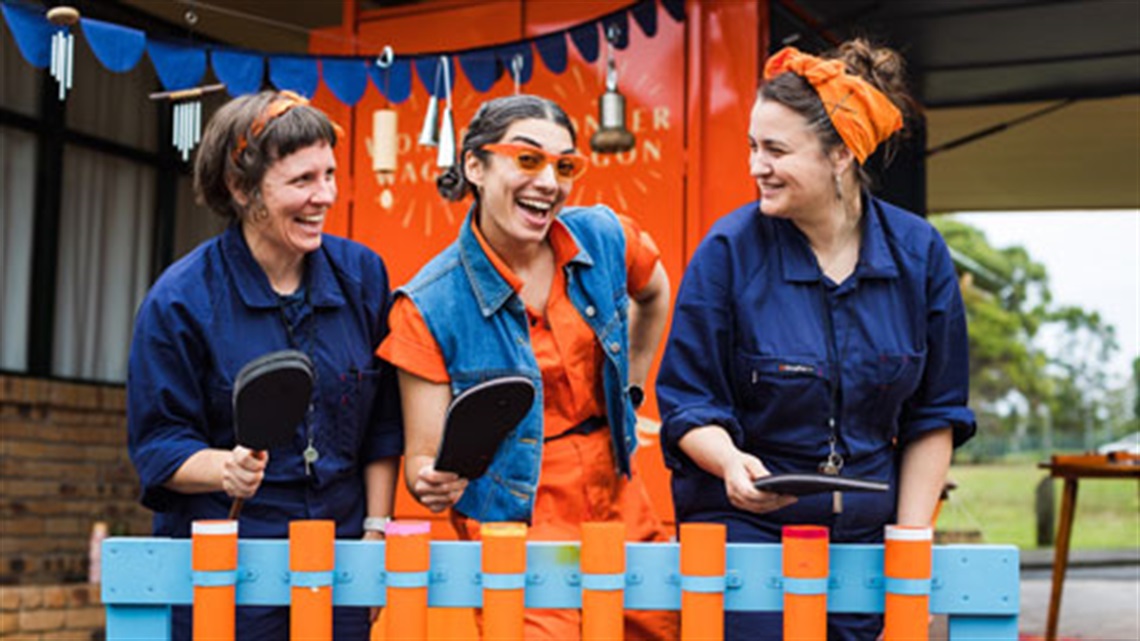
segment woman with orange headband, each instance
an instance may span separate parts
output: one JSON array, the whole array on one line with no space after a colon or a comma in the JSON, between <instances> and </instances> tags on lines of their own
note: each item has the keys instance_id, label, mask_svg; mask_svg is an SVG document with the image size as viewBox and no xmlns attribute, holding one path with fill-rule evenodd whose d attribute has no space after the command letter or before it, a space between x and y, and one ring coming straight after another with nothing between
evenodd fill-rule
<instances>
[{"instance_id":1,"label":"woman with orange headband","mask_svg":"<svg viewBox=\"0 0 1140 641\"><path fill-rule=\"evenodd\" d=\"M750 170L759 188L759 199L718 220L694 255L678 293L672 328L656 386L663 422L661 439L672 482L677 520L726 523L729 542L778 542L783 524L827 525L835 542L882 542L885 524L929 525L955 447L971 437L977 426L967 403L967 342L964 310L949 252L939 234L922 218L870 195L864 166L869 156L903 127L907 106L899 54L856 40L823 59L788 48L769 58L749 126ZM772 474L808 472L878 480L890 484L885 493L822 493L796 497L757 490L753 481ZM781 613L727 613L726 634L729 639L781 638ZM881 616L831 615L828 638L874 640L882 628Z\"/></svg>"},{"instance_id":2,"label":"woman with orange headband","mask_svg":"<svg viewBox=\"0 0 1140 641\"><path fill-rule=\"evenodd\" d=\"M387 273L380 257L360 244L321 233L337 194L333 148L343 133L326 115L293 92L266 91L227 102L209 121L195 160L194 186L199 200L228 222L227 228L170 266L152 287L137 314L127 383L129 450L143 489L142 503L155 512L155 535L188 538L194 519L226 519L234 498L246 499L238 527L241 538L286 538L291 519L335 520L337 538L379 539L392 507L402 435L394 370L373 356L386 333L390 297ZM282 348L305 352L316 372L309 410L287 445L258 453L236 444L231 398L237 372L249 361ZM289 611L283 607L244 607L237 609L237 639L289 639ZM334 637L339 640L369 638L369 612L365 608L334 608ZM190 639L191 618L188 607L175 607L173 639Z\"/></svg>"}]
</instances>

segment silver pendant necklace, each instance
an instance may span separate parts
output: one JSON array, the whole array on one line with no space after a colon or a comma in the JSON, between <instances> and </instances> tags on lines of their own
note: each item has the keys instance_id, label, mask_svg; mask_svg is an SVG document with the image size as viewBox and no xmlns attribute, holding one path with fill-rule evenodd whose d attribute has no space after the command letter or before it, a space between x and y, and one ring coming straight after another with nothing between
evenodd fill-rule
<instances>
[{"instance_id":1,"label":"silver pendant necklace","mask_svg":"<svg viewBox=\"0 0 1140 641\"><path fill-rule=\"evenodd\" d=\"M316 358L308 351L314 347L316 315L310 303L310 292L308 283L303 280L303 304L297 315L303 323L306 310L309 315L307 331L308 345L301 345L294 332L294 328L285 311L284 297L278 296L278 310L291 348L300 350L306 353L314 364L314 392L318 389L317 384L319 378L316 371ZM307 445L302 452L302 459L304 464L306 476L312 476L312 465L320 459L320 453L314 444L314 433L313 420L314 408L310 398L310 403L304 419Z\"/></svg>"},{"instance_id":2,"label":"silver pendant necklace","mask_svg":"<svg viewBox=\"0 0 1140 641\"><path fill-rule=\"evenodd\" d=\"M818 471L824 475L839 476L844 465L844 459L837 449L839 434L838 417L841 412L841 378L840 371L842 356L838 352L832 314L823 274L821 269L819 284L820 299L825 333L824 339L829 362L829 370L827 380L830 396L827 424L829 453L818 465ZM833 514L840 514L843 510L843 498L841 492L833 492ZM847 347L844 342L844 354Z\"/></svg>"}]
</instances>

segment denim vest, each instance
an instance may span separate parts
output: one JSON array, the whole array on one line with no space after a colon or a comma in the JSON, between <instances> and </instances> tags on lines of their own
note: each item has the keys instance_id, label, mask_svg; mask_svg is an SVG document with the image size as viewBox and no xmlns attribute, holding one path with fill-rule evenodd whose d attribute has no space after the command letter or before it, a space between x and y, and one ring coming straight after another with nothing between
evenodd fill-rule
<instances>
[{"instance_id":1,"label":"denim vest","mask_svg":"<svg viewBox=\"0 0 1140 641\"><path fill-rule=\"evenodd\" d=\"M407 295L418 309L441 350L454 396L483 381L504 376L525 376L535 384L536 398L530 411L502 443L485 475L471 481L455 509L479 521L530 521L539 479L544 434L542 378L532 349L524 303L493 266L471 228L473 209L461 226L458 239L428 263L397 295ZM565 280L569 299L592 330L606 357L603 371L605 402L618 474L630 475L630 458L636 446L635 428L636 418L628 390L629 327L624 232L617 218L607 207L565 208L559 217L576 242L580 252L565 266Z\"/></svg>"}]
</instances>

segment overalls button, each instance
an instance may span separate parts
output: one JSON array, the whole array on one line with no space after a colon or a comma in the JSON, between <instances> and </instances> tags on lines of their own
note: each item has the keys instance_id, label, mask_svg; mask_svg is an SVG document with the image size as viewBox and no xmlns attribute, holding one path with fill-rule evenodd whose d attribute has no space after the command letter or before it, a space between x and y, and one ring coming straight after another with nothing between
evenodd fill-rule
<instances>
[{"instance_id":1,"label":"overalls button","mask_svg":"<svg viewBox=\"0 0 1140 641\"><path fill-rule=\"evenodd\" d=\"M596 314L596 310L594 306L591 305L586 308L585 312L588 317L593 318Z\"/></svg>"},{"instance_id":2,"label":"overalls button","mask_svg":"<svg viewBox=\"0 0 1140 641\"><path fill-rule=\"evenodd\" d=\"M610 351L616 354L620 352L621 348L620 344L617 342L612 342L610 345Z\"/></svg>"}]
</instances>

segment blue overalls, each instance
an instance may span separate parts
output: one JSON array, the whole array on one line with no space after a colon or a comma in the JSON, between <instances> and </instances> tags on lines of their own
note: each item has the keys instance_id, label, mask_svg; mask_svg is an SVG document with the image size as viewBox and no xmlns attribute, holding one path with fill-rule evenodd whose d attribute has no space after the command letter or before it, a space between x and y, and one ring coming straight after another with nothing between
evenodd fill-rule
<instances>
[{"instance_id":1,"label":"blue overalls","mask_svg":"<svg viewBox=\"0 0 1140 641\"><path fill-rule=\"evenodd\" d=\"M158 536L188 537L193 519L226 519L232 500L223 493L180 494L161 487L192 454L204 448L232 449L235 445L232 405L233 383L243 364L270 351L291 348L305 351L317 369L311 411L295 431L291 444L270 450L268 468L257 494L246 502L240 517L240 538L287 538L290 519L334 519L338 538L360 538L365 504L362 468L372 461L402 454L402 429L394 370L373 356L386 332L390 294L386 270L380 258L359 243L324 235L321 248L306 256L302 289L296 296L280 298L253 257L237 224L168 267L147 295L136 318L127 382L129 450L143 489L142 504L155 511L154 532ZM238 639L276 639L288 637L287 608L239 608ZM367 610L344 608L336 612L337 638L367 638ZM175 608L175 638L188 637L189 623L187 608ZM301 453L311 443L320 457L307 469Z\"/></svg>"},{"instance_id":2,"label":"blue overalls","mask_svg":"<svg viewBox=\"0 0 1140 641\"><path fill-rule=\"evenodd\" d=\"M717 522L726 524L729 542L778 542L783 524L828 525L833 542L881 542L884 525L895 521L899 453L907 444L928 431L952 427L956 446L971 437L977 426L967 403L968 381L965 313L948 249L933 227L922 218L866 195L860 256L853 275L838 285L823 276L805 236L788 220L764 217L754 202L720 219L695 252L679 290L672 327L656 386L663 419L661 440L672 483L677 522ZM723 481L701 470L678 448L678 441L689 429L707 425L723 426L739 449L758 456L771 472L815 472L829 454L833 417L836 452L845 460L842 475L888 481L892 490L883 494L845 494L842 512L835 515L830 493L804 497L794 505L762 515L739 511L728 502ZM729 638L754 639L761 633L781 637L780 615L728 613L725 630ZM832 628L841 637L874 639L879 624L872 619L843 631Z\"/></svg>"}]
</instances>

